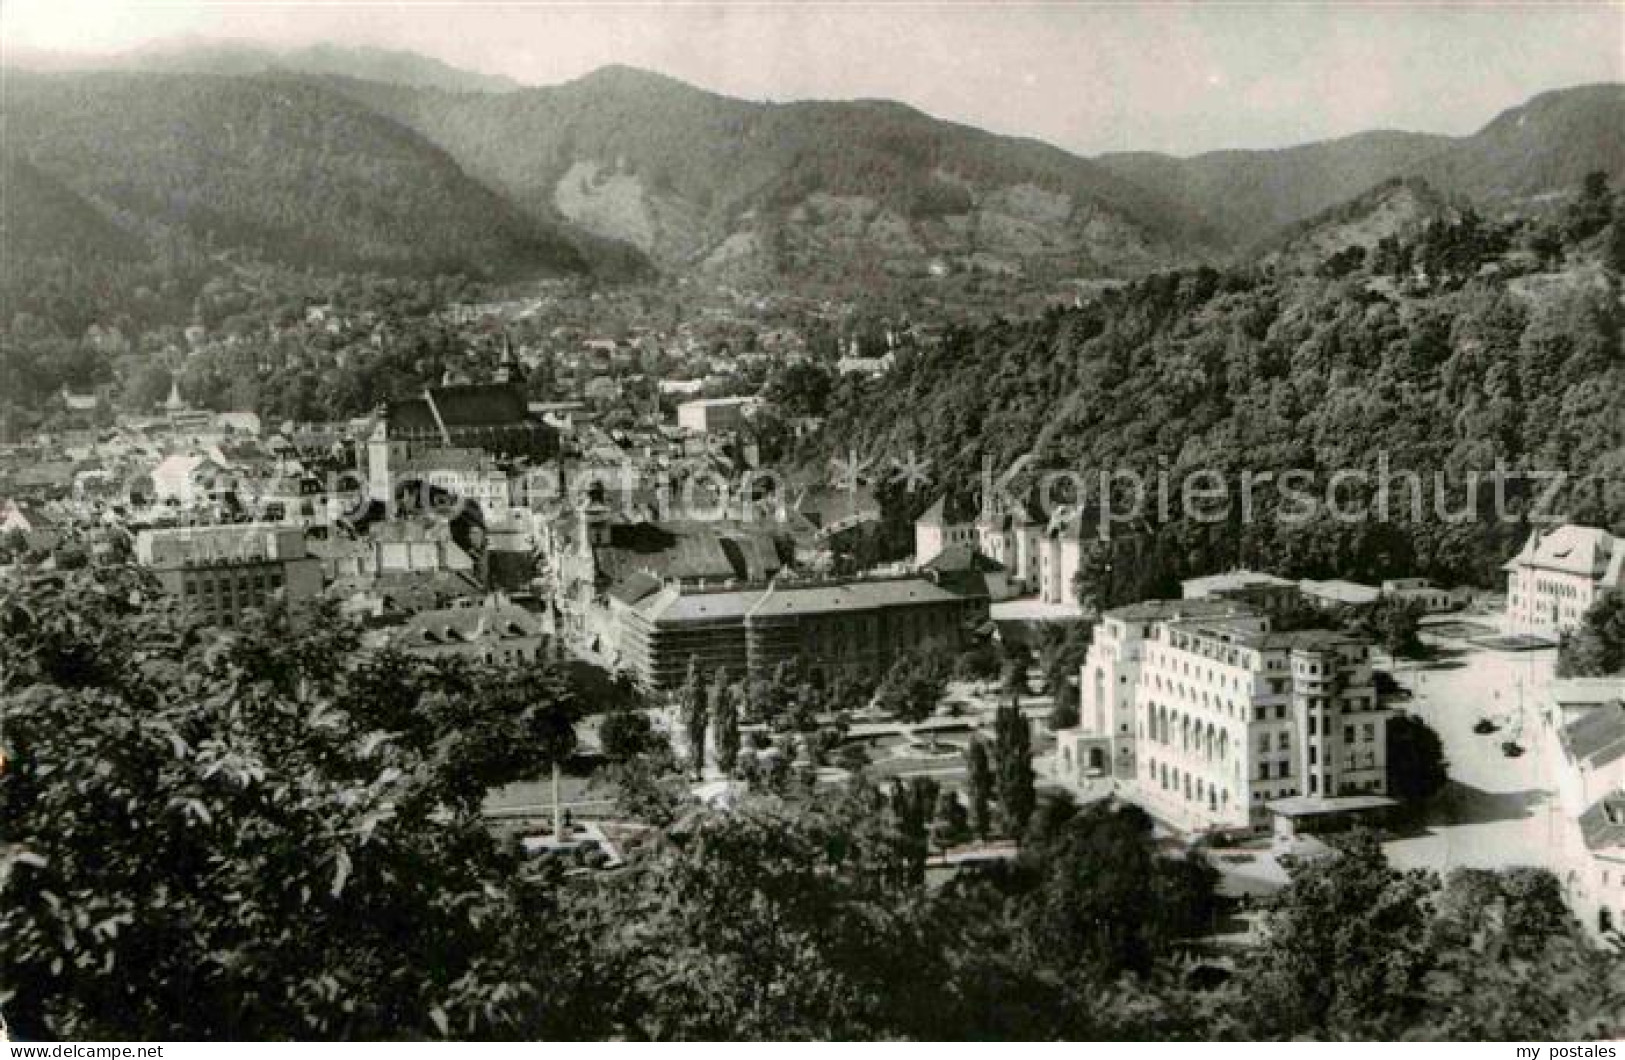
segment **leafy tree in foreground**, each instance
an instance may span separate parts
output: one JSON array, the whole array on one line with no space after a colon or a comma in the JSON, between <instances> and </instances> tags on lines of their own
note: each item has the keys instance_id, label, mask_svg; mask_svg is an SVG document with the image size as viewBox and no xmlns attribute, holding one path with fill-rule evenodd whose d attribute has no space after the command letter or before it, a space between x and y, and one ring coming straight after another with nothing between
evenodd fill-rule
<instances>
[{"instance_id":1,"label":"leafy tree in foreground","mask_svg":"<svg viewBox=\"0 0 1625 1060\"><path fill-rule=\"evenodd\" d=\"M1249 957L1246 972L1259 1029L1268 1034L1393 1038L1420 1015L1423 982L1430 963L1426 944L1427 900L1436 883L1428 873L1391 869L1375 838L1363 832L1343 838L1330 854L1296 863L1289 868L1290 882L1276 901L1263 944Z\"/></svg>"},{"instance_id":2,"label":"leafy tree in foreground","mask_svg":"<svg viewBox=\"0 0 1625 1060\"><path fill-rule=\"evenodd\" d=\"M572 747L575 708L567 685L552 668L480 670L389 655L355 657L355 632L327 612L298 627L276 612L228 632L199 629L176 615L140 574L122 570L12 578L0 597L0 688L11 760L0 781L7 844L0 856L0 959L13 1029L25 1037L188 1039L483 1037L595 1033L590 1016L571 1012L573 990L593 976L564 928L550 935L529 927L558 920L555 888L523 862L516 847L493 839L478 812L486 787L532 776Z\"/></svg>"},{"instance_id":3,"label":"leafy tree in foreground","mask_svg":"<svg viewBox=\"0 0 1625 1060\"><path fill-rule=\"evenodd\" d=\"M613 760L624 761L648 750L654 738L652 722L646 714L638 710L621 709L608 712L600 722L599 737L604 754Z\"/></svg>"},{"instance_id":4,"label":"leafy tree in foreground","mask_svg":"<svg viewBox=\"0 0 1625 1060\"><path fill-rule=\"evenodd\" d=\"M942 658L930 652L911 652L898 657L888 670L877 691L877 700L884 709L904 723L917 723L929 719L940 701L947 684L948 668Z\"/></svg>"},{"instance_id":5,"label":"leafy tree in foreground","mask_svg":"<svg viewBox=\"0 0 1625 1060\"><path fill-rule=\"evenodd\" d=\"M1375 606L1367 620L1371 633L1391 656L1395 658L1416 656L1422 647L1418 634L1422 609L1417 603L1395 599L1384 599Z\"/></svg>"}]
</instances>

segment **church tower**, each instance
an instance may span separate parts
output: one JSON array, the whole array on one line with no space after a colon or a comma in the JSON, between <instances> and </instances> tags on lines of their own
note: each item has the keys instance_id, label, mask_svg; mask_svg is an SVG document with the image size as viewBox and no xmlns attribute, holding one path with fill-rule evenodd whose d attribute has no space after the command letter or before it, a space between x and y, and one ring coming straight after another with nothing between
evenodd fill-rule
<instances>
[{"instance_id":1,"label":"church tower","mask_svg":"<svg viewBox=\"0 0 1625 1060\"><path fill-rule=\"evenodd\" d=\"M494 376L494 382L517 385L524 382L524 372L514 352L511 336L505 331L503 337L503 352Z\"/></svg>"}]
</instances>

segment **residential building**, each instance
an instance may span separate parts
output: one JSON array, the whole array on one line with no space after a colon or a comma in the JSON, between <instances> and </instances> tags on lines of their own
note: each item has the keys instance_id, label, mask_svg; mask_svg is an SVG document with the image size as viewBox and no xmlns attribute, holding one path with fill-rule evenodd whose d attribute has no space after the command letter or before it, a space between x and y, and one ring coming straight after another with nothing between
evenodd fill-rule
<instances>
[{"instance_id":1,"label":"residential building","mask_svg":"<svg viewBox=\"0 0 1625 1060\"><path fill-rule=\"evenodd\" d=\"M1566 525L1548 532L1534 531L1519 554L1502 567L1508 575L1507 618L1511 631L1556 636L1579 627L1590 607L1607 594L1625 591L1625 540L1597 528Z\"/></svg>"},{"instance_id":2,"label":"residential building","mask_svg":"<svg viewBox=\"0 0 1625 1060\"><path fill-rule=\"evenodd\" d=\"M454 541L449 525L442 522L394 520L373 525L365 537L353 539L335 537L307 543L307 550L321 561L324 577L329 581L347 577L365 577L438 572L472 572L475 566L472 557Z\"/></svg>"},{"instance_id":3,"label":"residential building","mask_svg":"<svg viewBox=\"0 0 1625 1060\"><path fill-rule=\"evenodd\" d=\"M218 625L234 625L248 609L263 608L267 602L279 596L297 613L298 607L316 600L323 590L320 559L307 553L304 532L296 527L263 523L143 530L137 535L135 547L136 562L152 571L166 592L179 599L183 607Z\"/></svg>"},{"instance_id":4,"label":"residential building","mask_svg":"<svg viewBox=\"0 0 1625 1060\"><path fill-rule=\"evenodd\" d=\"M1618 945L1625 920L1625 677L1578 682L1558 680L1549 690L1542 720L1553 729L1557 738L1551 742L1560 814L1555 832L1558 868L1567 901L1577 920L1594 936Z\"/></svg>"},{"instance_id":5,"label":"residential building","mask_svg":"<svg viewBox=\"0 0 1625 1060\"><path fill-rule=\"evenodd\" d=\"M1436 586L1427 578L1411 578L1389 579L1382 582L1381 593L1383 598L1416 605L1429 614L1449 611L1457 604L1456 596L1449 590Z\"/></svg>"},{"instance_id":6,"label":"residential building","mask_svg":"<svg viewBox=\"0 0 1625 1060\"><path fill-rule=\"evenodd\" d=\"M541 619L499 595L476 602L471 601L445 608L423 611L411 616L401 625L381 633L374 641L418 656L430 658L457 657L484 662L524 663L537 660L545 640L544 626Z\"/></svg>"},{"instance_id":7,"label":"residential building","mask_svg":"<svg viewBox=\"0 0 1625 1060\"><path fill-rule=\"evenodd\" d=\"M161 503L170 503L183 507L192 507L204 504L215 498L222 480L229 476L224 464L208 455L195 452L169 455L159 462L150 473L151 499Z\"/></svg>"}]
</instances>

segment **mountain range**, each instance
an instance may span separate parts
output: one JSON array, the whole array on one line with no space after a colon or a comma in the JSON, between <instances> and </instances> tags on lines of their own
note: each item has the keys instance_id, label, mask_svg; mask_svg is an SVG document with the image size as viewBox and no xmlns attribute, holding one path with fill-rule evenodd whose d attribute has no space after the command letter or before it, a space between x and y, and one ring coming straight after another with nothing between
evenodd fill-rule
<instances>
[{"instance_id":1,"label":"mountain range","mask_svg":"<svg viewBox=\"0 0 1625 1060\"><path fill-rule=\"evenodd\" d=\"M521 87L408 54L322 47L275 53L247 45L157 48L99 63L105 70L36 72L63 64L50 57L23 57L34 73L8 68L3 101L7 162L6 255L14 263L51 250L49 231L20 221L35 199L54 216L90 213L66 225L76 234L113 229L144 245L176 238L214 250L239 248L297 264L414 272L453 270L497 278L590 271L619 275L645 267L722 277L928 280L957 270L1050 278L1144 274L1167 266L1255 256L1303 223L1396 177L1424 191L1405 200L1412 221L1449 200L1491 211L1527 207L1569 192L1593 169L1625 179L1625 84L1593 85L1545 93L1505 112L1470 137L1379 131L1281 150L1217 152L1186 158L1138 152L1084 158L1037 141L998 136L887 101L760 103L728 98L643 70L612 66L559 86Z\"/></svg>"}]
</instances>

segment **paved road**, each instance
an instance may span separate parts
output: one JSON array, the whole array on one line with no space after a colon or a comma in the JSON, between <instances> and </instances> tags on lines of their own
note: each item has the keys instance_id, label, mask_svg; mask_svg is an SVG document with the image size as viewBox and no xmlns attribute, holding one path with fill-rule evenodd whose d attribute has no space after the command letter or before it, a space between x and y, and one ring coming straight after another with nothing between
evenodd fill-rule
<instances>
[{"instance_id":1,"label":"paved road","mask_svg":"<svg viewBox=\"0 0 1625 1060\"><path fill-rule=\"evenodd\" d=\"M1386 845L1392 862L1403 867L1428 867L1442 872L1455 867L1497 867L1556 864L1564 823L1558 810L1547 733L1536 718L1541 690L1552 678L1556 651L1498 652L1448 641L1438 642L1442 657L1430 663L1400 663L1393 668L1397 679L1416 693L1408 708L1439 732L1453 781L1431 809L1425 834L1398 839ZM1486 715L1502 724L1502 731L1489 735L1475 734L1472 727ZM1514 734L1526 753L1510 759L1501 752L1501 743Z\"/></svg>"}]
</instances>

